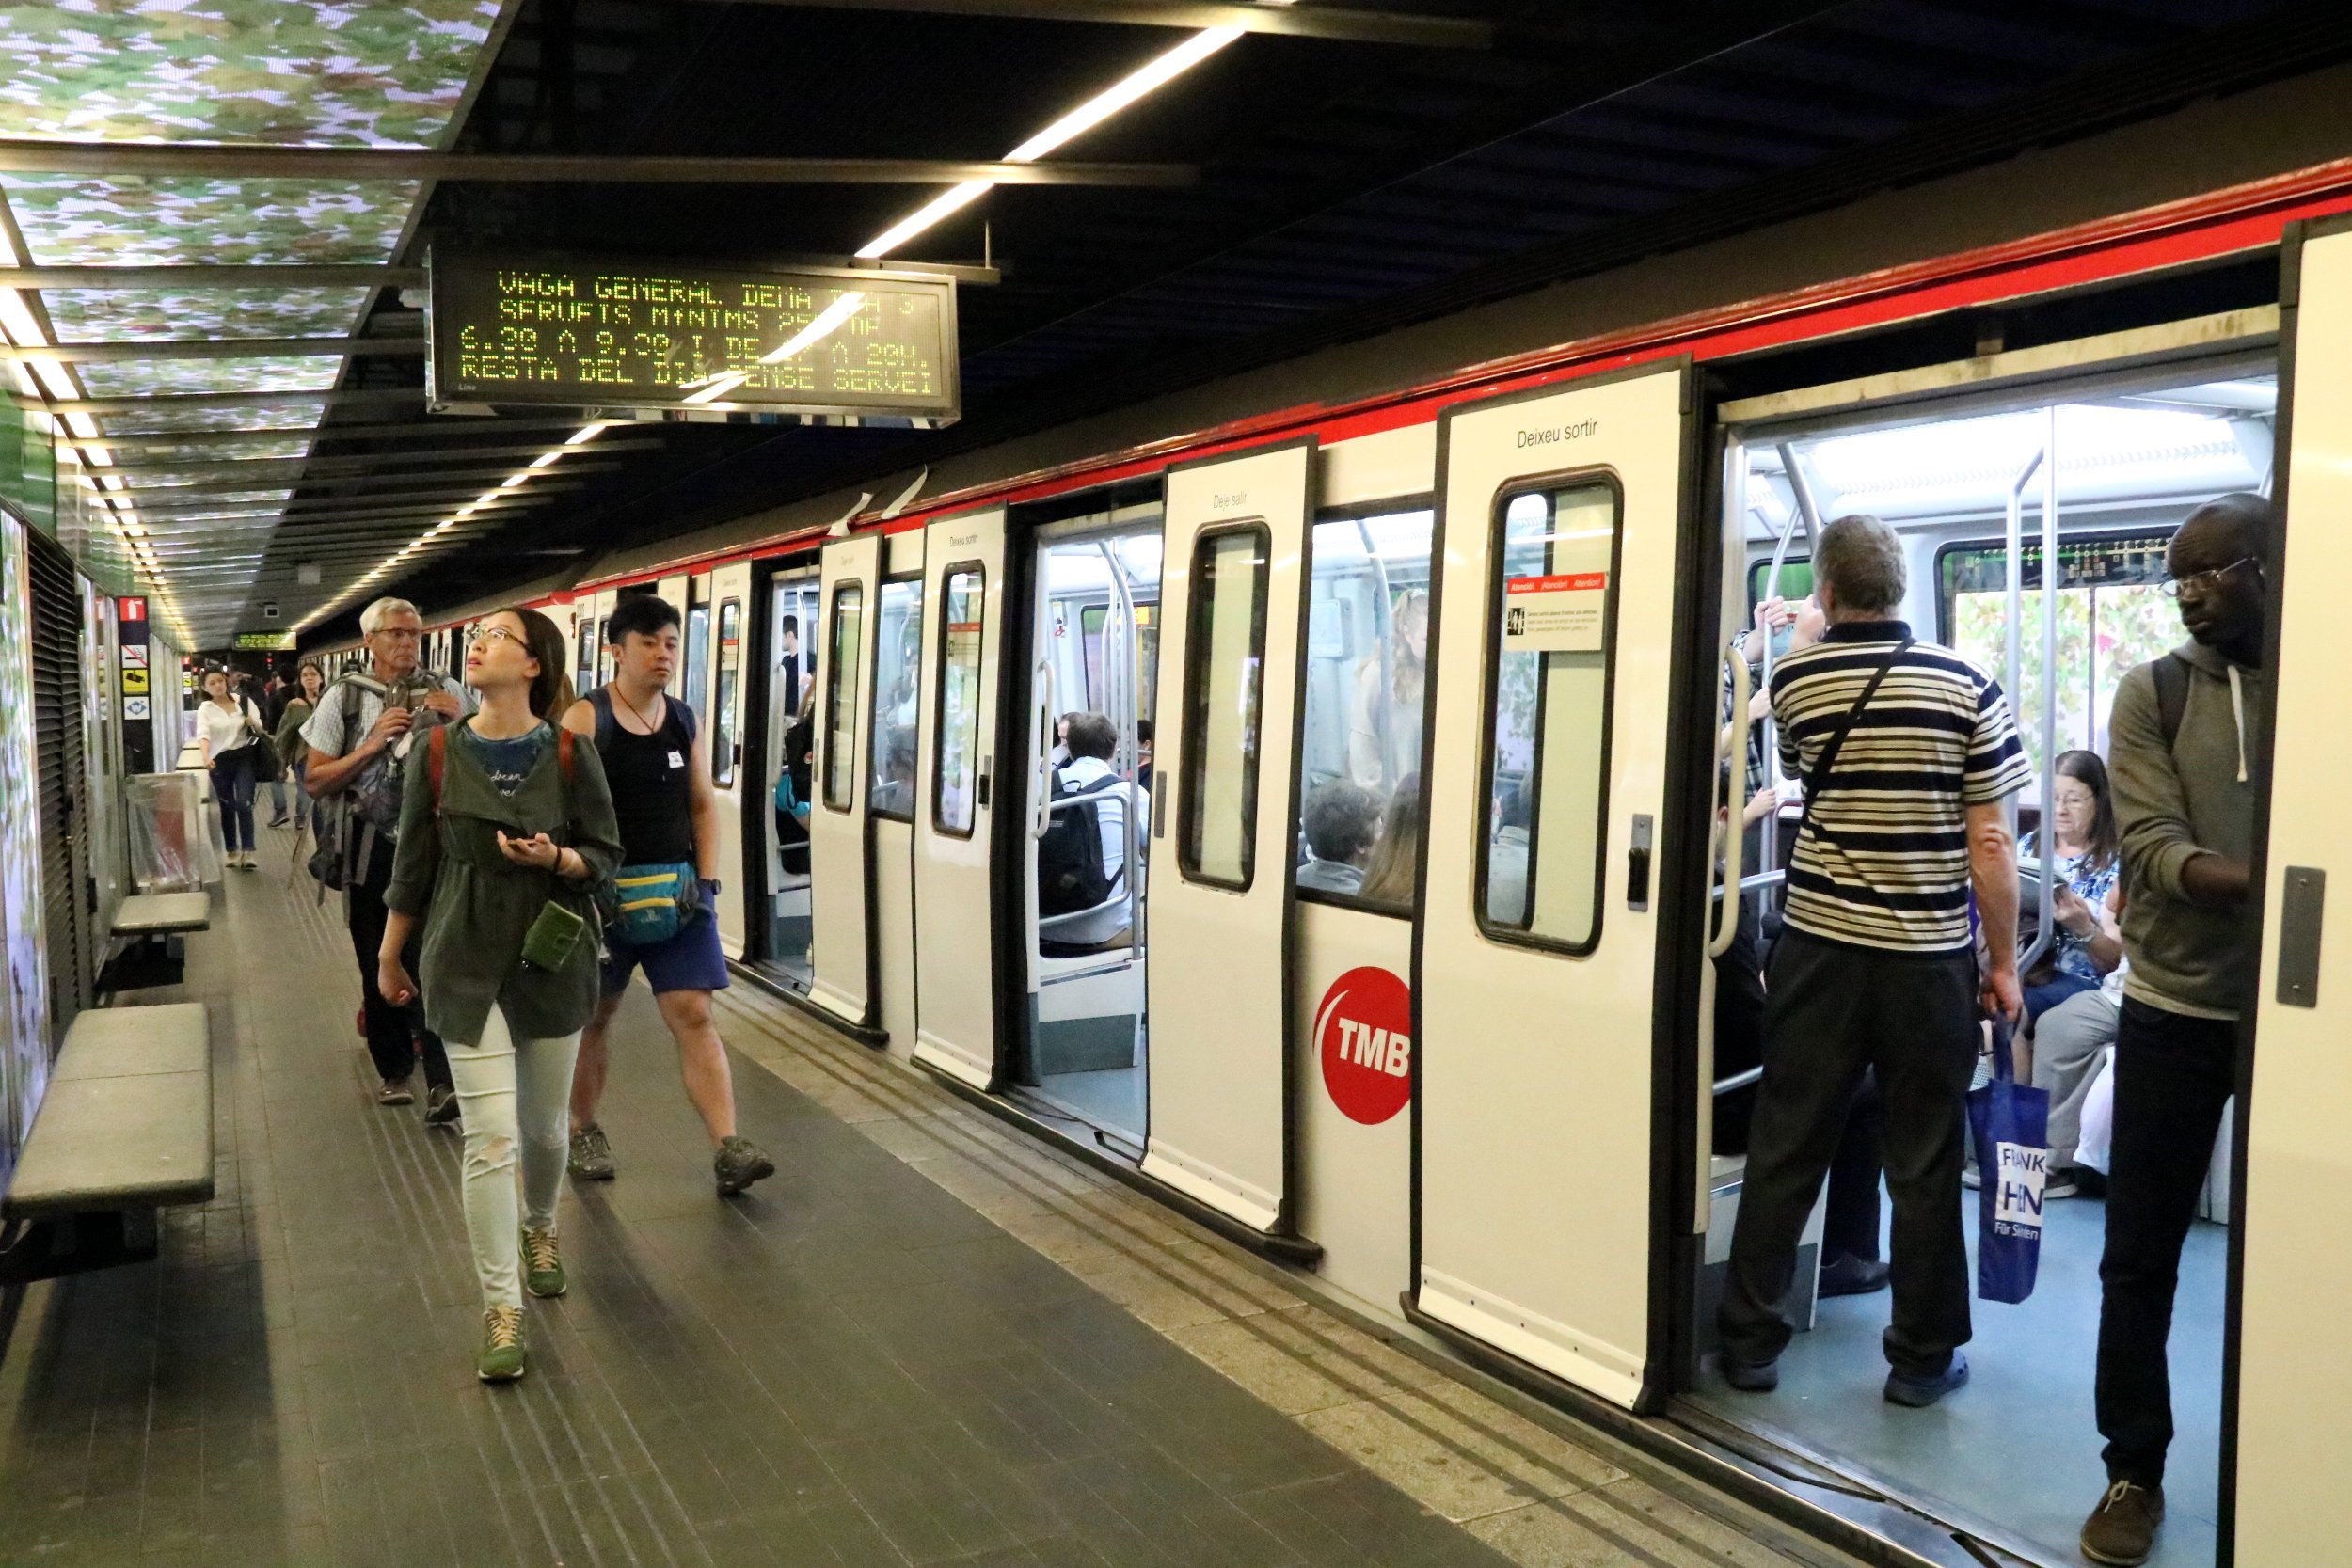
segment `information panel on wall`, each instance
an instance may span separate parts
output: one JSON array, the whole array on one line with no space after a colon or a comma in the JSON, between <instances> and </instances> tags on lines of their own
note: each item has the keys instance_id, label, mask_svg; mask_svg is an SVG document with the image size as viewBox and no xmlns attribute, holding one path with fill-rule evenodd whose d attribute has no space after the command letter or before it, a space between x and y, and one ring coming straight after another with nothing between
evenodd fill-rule
<instances>
[{"instance_id":1,"label":"information panel on wall","mask_svg":"<svg viewBox=\"0 0 2352 1568\"><path fill-rule=\"evenodd\" d=\"M737 270L683 263L480 256L436 252L428 261L429 401L437 406L465 404L613 409L644 408L903 417L944 425L960 414L955 284L941 276L869 269Z\"/></svg>"}]
</instances>

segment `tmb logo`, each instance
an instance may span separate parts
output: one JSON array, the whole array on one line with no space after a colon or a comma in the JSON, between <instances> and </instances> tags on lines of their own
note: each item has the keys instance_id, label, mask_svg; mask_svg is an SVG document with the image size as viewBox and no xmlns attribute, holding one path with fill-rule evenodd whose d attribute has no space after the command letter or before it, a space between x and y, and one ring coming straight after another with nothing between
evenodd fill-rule
<instances>
[{"instance_id":1,"label":"tmb logo","mask_svg":"<svg viewBox=\"0 0 2352 1568\"><path fill-rule=\"evenodd\" d=\"M1314 1027L1324 1081L1332 1101L1343 1114L1360 1124L1376 1125L1393 1117L1409 1101L1412 1061L1410 992L1405 981L1385 969L1369 966L1349 970L1331 984L1319 1006Z\"/></svg>"}]
</instances>

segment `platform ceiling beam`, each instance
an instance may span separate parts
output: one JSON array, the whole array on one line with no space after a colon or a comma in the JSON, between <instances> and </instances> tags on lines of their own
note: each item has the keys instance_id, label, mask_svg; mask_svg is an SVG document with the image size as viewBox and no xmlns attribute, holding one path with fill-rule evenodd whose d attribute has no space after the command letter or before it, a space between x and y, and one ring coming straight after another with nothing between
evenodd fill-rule
<instances>
[{"instance_id":1,"label":"platform ceiling beam","mask_svg":"<svg viewBox=\"0 0 2352 1568\"><path fill-rule=\"evenodd\" d=\"M418 334L375 338L242 338L61 342L39 348L0 346L0 362L45 359L82 363L120 363L148 361L302 357L425 357L427 341Z\"/></svg>"},{"instance_id":2,"label":"platform ceiling beam","mask_svg":"<svg viewBox=\"0 0 2352 1568\"><path fill-rule=\"evenodd\" d=\"M790 8L942 14L1201 30L1227 27L1277 36L1450 49L1486 50L1495 47L1498 30L1490 24L1472 19L1349 9L1325 5L1268 5L1198 3L1194 0L748 0L752 4Z\"/></svg>"}]
</instances>

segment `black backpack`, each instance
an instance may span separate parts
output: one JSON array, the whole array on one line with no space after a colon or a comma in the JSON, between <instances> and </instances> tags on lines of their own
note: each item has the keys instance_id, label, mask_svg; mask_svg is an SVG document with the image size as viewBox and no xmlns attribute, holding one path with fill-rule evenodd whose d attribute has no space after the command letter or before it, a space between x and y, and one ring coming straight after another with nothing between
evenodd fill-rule
<instances>
[{"instance_id":1,"label":"black backpack","mask_svg":"<svg viewBox=\"0 0 2352 1568\"><path fill-rule=\"evenodd\" d=\"M1039 846L1038 867L1040 914L1046 916L1073 913L1103 904L1110 898L1114 883L1104 865L1100 822L1094 803L1084 801L1054 811ZM1083 787L1057 793L1059 800L1097 795L1124 782L1116 774L1108 774Z\"/></svg>"}]
</instances>

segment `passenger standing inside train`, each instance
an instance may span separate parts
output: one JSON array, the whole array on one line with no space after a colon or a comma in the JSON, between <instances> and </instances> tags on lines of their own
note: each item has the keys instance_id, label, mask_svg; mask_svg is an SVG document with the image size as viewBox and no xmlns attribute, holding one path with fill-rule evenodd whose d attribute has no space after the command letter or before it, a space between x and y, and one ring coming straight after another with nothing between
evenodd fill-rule
<instances>
[{"instance_id":1,"label":"passenger standing inside train","mask_svg":"<svg viewBox=\"0 0 2352 1568\"><path fill-rule=\"evenodd\" d=\"M2022 1008L2014 949L2018 882L2009 800L2030 776L2007 701L1992 676L1952 650L1915 641L1897 614L1907 578L1900 541L1882 520L1847 515L1821 530L1812 564L1828 628L1820 641L1776 665L1770 689L1785 771L1805 782L1807 798L1787 874L1784 929L1770 960L1763 1067L1720 1320L1725 1381L1747 1392L1774 1388L1800 1235L1818 1198L1865 1072L1873 1072L1883 1107L1885 1179L1894 1205L1885 1399L1908 1406L1928 1406L1966 1382L1970 1317L1968 1264L1960 1207L1964 1096L1978 1054L1979 1006L2014 1021ZM1991 967L1978 975L1968 910L1972 883Z\"/></svg>"},{"instance_id":2,"label":"passenger standing inside train","mask_svg":"<svg viewBox=\"0 0 2352 1568\"><path fill-rule=\"evenodd\" d=\"M1120 744L1117 726L1107 715L1096 712L1076 712L1067 716L1065 736L1071 760L1058 772L1059 793L1064 797L1087 791L1100 834L1103 873L1115 895L1126 894L1126 814L1131 800L1136 810L1135 841L1139 858L1149 839L1151 795L1127 784L1104 784L1119 777L1112 762ZM1124 897L1057 927L1052 936L1057 942L1094 945L1125 942L1132 928ZM1139 867L1134 893L1138 902L1143 895Z\"/></svg>"},{"instance_id":3,"label":"passenger standing inside train","mask_svg":"<svg viewBox=\"0 0 2352 1568\"><path fill-rule=\"evenodd\" d=\"M418 764L404 774L402 827L378 961L378 989L396 1005L415 1000L421 978L429 1026L445 1040L464 1107L463 1206L485 1315L477 1373L484 1382L511 1381L525 1372L521 1295L558 1297L568 1288L557 1241L556 1212L564 1168L566 1106L580 1032L595 1007L598 979L592 890L617 865L621 846L598 754L552 725L570 701L564 635L540 612L516 607L484 618L466 653L467 676L483 700L474 718L420 737ZM420 976L410 974L405 957L421 924Z\"/></svg>"},{"instance_id":4,"label":"passenger standing inside train","mask_svg":"<svg viewBox=\"0 0 2352 1568\"><path fill-rule=\"evenodd\" d=\"M381 1083L376 1101L385 1107L411 1104L410 1077L421 1054L427 1089L426 1120L442 1125L457 1119L459 1108L442 1043L417 1009L389 1004L377 986L377 955L387 917L384 895L392 875L408 736L469 712L470 701L456 681L418 670L423 623L413 604L389 596L371 604L359 619L368 659L358 678L342 677L328 687L300 735L307 750L305 788L340 825L335 847L342 857L348 926L361 978L363 1017L368 1048Z\"/></svg>"},{"instance_id":5,"label":"passenger standing inside train","mask_svg":"<svg viewBox=\"0 0 2352 1568\"><path fill-rule=\"evenodd\" d=\"M1406 773L1418 770L1422 748L1429 599L1427 592L1416 589L1399 594L1393 608L1385 660L1376 654L1365 658L1359 670L1351 705L1347 752L1349 776L1361 786L1384 793Z\"/></svg>"},{"instance_id":6,"label":"passenger standing inside train","mask_svg":"<svg viewBox=\"0 0 2352 1568\"><path fill-rule=\"evenodd\" d=\"M232 868L253 869L255 840L253 802L256 777L254 742L264 734L260 709L238 690L230 671L215 669L203 678L208 700L200 705L199 735L222 826L226 863Z\"/></svg>"},{"instance_id":7,"label":"passenger standing inside train","mask_svg":"<svg viewBox=\"0 0 2352 1568\"><path fill-rule=\"evenodd\" d=\"M717 1191L729 1196L775 1171L770 1156L737 1132L731 1068L712 1017L712 994L730 984L716 926L721 865L719 808L707 759L697 749L694 711L665 694L679 659L679 614L665 599L647 594L621 601L606 624L614 679L571 705L562 721L575 733L595 737L619 824L622 867L616 878L620 919L608 926L601 994L582 1038L571 1089L570 1170L583 1180L611 1180L615 1171L608 1136L596 1119L608 1071L610 1026L634 971L642 965L665 1023L676 1043L683 1084L711 1139ZM668 909L644 909L641 895L672 897Z\"/></svg>"},{"instance_id":8,"label":"passenger standing inside train","mask_svg":"<svg viewBox=\"0 0 2352 1568\"><path fill-rule=\"evenodd\" d=\"M2191 641L2124 676L2112 706L2109 763L2128 890L2121 934L2128 964L2114 1051L2114 1106L2096 1377L2096 1415L2110 1484L2085 1523L2080 1546L2094 1562L2130 1565L2146 1560L2164 1514L2162 1481L2172 1428L2167 1353L2181 1253L2207 1172L2224 1105L2235 1090L2238 1016L2252 1004L2260 937L2249 905L2265 673L2263 666L2266 562L2274 521L2267 500L2239 493L2205 503L2184 523L2169 547L2169 584Z\"/></svg>"}]
</instances>

